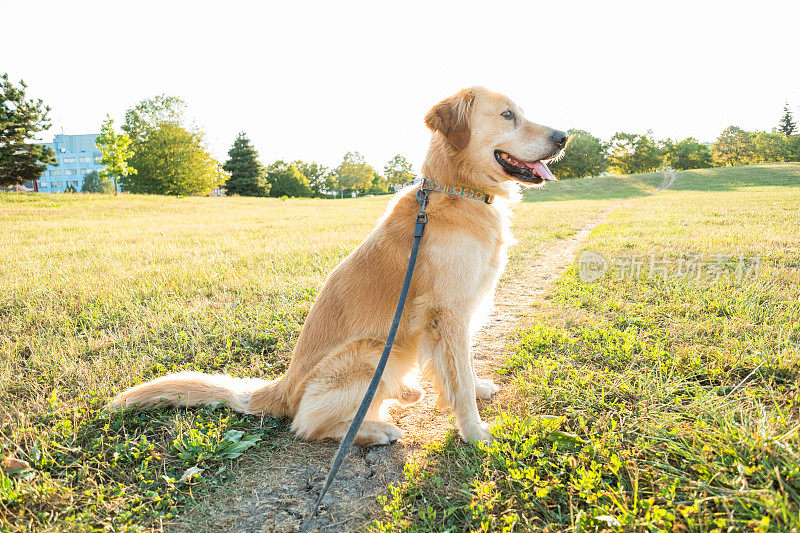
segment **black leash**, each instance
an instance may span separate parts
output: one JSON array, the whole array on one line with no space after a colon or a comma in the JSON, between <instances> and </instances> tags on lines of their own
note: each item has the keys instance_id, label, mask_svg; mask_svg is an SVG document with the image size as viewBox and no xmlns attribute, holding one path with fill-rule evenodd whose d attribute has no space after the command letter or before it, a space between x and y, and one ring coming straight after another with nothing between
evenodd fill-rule
<instances>
[{"instance_id":1,"label":"black leash","mask_svg":"<svg viewBox=\"0 0 800 533\"><path fill-rule=\"evenodd\" d=\"M425 210L428 200L428 191L421 187L416 196L421 206L415 222L414 240L406 273L393 321L385 344L384 349L366 393L357 411L353 421L340 445L322 489L313 507L311 514L302 527L301 533L305 533L311 525L323 498L333 481L343 461L353 442L373 399L379 384L390 354L404 308L415 266L420 243L427 217Z\"/></svg>"}]
</instances>

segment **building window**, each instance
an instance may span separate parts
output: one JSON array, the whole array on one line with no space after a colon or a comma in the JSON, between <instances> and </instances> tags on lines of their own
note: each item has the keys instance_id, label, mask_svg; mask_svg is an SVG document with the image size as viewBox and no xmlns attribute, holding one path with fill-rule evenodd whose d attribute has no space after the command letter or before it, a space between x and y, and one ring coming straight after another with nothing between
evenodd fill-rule
<instances>
[{"instance_id":1,"label":"building window","mask_svg":"<svg viewBox=\"0 0 800 533\"><path fill-rule=\"evenodd\" d=\"M48 172L50 172L50 176L61 176L61 170L59 169L53 169Z\"/></svg>"},{"instance_id":2,"label":"building window","mask_svg":"<svg viewBox=\"0 0 800 533\"><path fill-rule=\"evenodd\" d=\"M72 186L73 188L77 188L78 186L78 181L68 181L67 184L68 186Z\"/></svg>"},{"instance_id":3,"label":"building window","mask_svg":"<svg viewBox=\"0 0 800 533\"><path fill-rule=\"evenodd\" d=\"M82 156L79 158L79 162L82 163L87 163L92 161L92 158L89 156Z\"/></svg>"},{"instance_id":4,"label":"building window","mask_svg":"<svg viewBox=\"0 0 800 533\"><path fill-rule=\"evenodd\" d=\"M63 186L63 182L59 181L53 181L52 180L51 185L53 188L59 188Z\"/></svg>"},{"instance_id":5,"label":"building window","mask_svg":"<svg viewBox=\"0 0 800 533\"><path fill-rule=\"evenodd\" d=\"M101 155L97 155L95 156L94 157L94 161L97 163L101 163L102 156Z\"/></svg>"},{"instance_id":6,"label":"building window","mask_svg":"<svg viewBox=\"0 0 800 533\"><path fill-rule=\"evenodd\" d=\"M39 188L49 188L49 183L45 182L40 182L39 184Z\"/></svg>"},{"instance_id":7,"label":"building window","mask_svg":"<svg viewBox=\"0 0 800 533\"><path fill-rule=\"evenodd\" d=\"M75 157L66 157L62 159L62 161L63 163L68 164L75 163Z\"/></svg>"},{"instance_id":8,"label":"building window","mask_svg":"<svg viewBox=\"0 0 800 533\"><path fill-rule=\"evenodd\" d=\"M66 169L65 171L65 175L76 175L76 170L74 169Z\"/></svg>"},{"instance_id":9,"label":"building window","mask_svg":"<svg viewBox=\"0 0 800 533\"><path fill-rule=\"evenodd\" d=\"M81 173L85 175L91 173L92 171L92 169L87 168L83 168L82 170L81 168Z\"/></svg>"}]
</instances>

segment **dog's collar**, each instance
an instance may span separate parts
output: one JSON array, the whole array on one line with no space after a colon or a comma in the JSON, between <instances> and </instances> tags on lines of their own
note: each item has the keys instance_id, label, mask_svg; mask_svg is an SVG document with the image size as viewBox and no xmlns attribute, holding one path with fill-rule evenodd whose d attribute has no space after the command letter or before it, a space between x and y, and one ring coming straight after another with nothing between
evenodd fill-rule
<instances>
[{"instance_id":1,"label":"dog's collar","mask_svg":"<svg viewBox=\"0 0 800 533\"><path fill-rule=\"evenodd\" d=\"M452 186L439 183L426 177L423 177L422 188L424 190L435 192L442 192L457 196L479 201L489 204L493 202L494 196L479 190L460 186Z\"/></svg>"}]
</instances>

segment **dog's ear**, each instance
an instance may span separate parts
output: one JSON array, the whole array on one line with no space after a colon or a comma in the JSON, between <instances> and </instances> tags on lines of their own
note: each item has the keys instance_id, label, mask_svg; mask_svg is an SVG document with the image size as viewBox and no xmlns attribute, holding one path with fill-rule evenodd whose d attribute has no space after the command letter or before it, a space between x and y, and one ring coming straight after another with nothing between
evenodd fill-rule
<instances>
[{"instance_id":1,"label":"dog's ear","mask_svg":"<svg viewBox=\"0 0 800 533\"><path fill-rule=\"evenodd\" d=\"M469 143L471 135L470 120L475 97L473 90L465 89L434 106L427 114L425 118L425 123L431 130L441 132L455 148L462 150L466 148Z\"/></svg>"}]
</instances>

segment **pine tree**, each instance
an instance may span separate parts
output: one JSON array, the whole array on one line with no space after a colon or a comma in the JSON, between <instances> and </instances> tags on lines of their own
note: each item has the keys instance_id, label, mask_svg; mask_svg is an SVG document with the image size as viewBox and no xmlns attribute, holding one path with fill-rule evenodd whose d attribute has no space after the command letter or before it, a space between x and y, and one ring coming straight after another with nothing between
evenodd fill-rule
<instances>
[{"instance_id":1,"label":"pine tree","mask_svg":"<svg viewBox=\"0 0 800 533\"><path fill-rule=\"evenodd\" d=\"M784 114L779 122L778 131L782 133L787 136L791 135L795 132L797 128L796 123L793 119L792 115L790 111L788 101L784 107Z\"/></svg>"},{"instance_id":2,"label":"pine tree","mask_svg":"<svg viewBox=\"0 0 800 533\"><path fill-rule=\"evenodd\" d=\"M267 196L271 187L266 178L266 169L258 160L258 153L252 145L245 133L241 131L228 153L229 158L222 168L231 175L226 181L225 186L229 195L253 196Z\"/></svg>"},{"instance_id":3,"label":"pine tree","mask_svg":"<svg viewBox=\"0 0 800 533\"><path fill-rule=\"evenodd\" d=\"M7 74L3 74L0 78L0 186L23 184L25 180L38 180L48 164L57 164L54 152L48 147L32 140L36 134L49 128L50 124L47 114L51 110L40 100L27 99L25 93L27 86L22 80L18 86L9 81Z\"/></svg>"}]
</instances>

